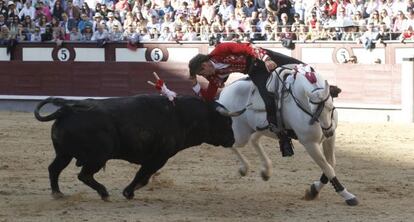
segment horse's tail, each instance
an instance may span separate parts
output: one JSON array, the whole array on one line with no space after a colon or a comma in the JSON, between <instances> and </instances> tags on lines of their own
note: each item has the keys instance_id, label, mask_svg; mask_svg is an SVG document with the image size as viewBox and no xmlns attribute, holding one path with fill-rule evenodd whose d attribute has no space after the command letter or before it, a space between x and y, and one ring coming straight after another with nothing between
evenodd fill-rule
<instances>
[{"instance_id":1,"label":"horse's tail","mask_svg":"<svg viewBox=\"0 0 414 222\"><path fill-rule=\"evenodd\" d=\"M88 110L92 108L93 107L83 104L79 104L79 101L73 100L68 100L61 98L59 98L49 97L39 103L36 107L34 111L34 115L36 119L42 122L44 122L54 120L59 118L63 116L69 112L72 111L79 110L77 111L84 110ZM45 105L50 103L59 107L56 111L50 114L45 116L41 116L40 113L41 108Z\"/></svg>"}]
</instances>

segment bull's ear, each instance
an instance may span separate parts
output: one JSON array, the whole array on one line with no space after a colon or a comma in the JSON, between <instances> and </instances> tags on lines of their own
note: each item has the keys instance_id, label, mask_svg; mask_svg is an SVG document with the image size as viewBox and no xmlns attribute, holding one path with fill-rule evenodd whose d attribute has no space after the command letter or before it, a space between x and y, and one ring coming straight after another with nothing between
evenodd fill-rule
<instances>
[{"instance_id":1,"label":"bull's ear","mask_svg":"<svg viewBox=\"0 0 414 222\"><path fill-rule=\"evenodd\" d=\"M215 110L221 114L221 115L231 117L239 116L245 112L246 110L246 108L243 109L238 111L232 112L229 111L226 107L221 104L217 102L214 103Z\"/></svg>"}]
</instances>

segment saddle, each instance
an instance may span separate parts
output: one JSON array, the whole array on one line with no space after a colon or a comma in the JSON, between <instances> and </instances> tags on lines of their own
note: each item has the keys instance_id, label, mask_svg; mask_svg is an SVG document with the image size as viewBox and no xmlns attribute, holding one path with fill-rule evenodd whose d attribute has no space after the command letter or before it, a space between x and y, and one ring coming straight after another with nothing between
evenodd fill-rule
<instances>
[{"instance_id":1,"label":"saddle","mask_svg":"<svg viewBox=\"0 0 414 222\"><path fill-rule=\"evenodd\" d=\"M289 85L288 83L292 77L293 72L296 72L292 69L297 65L296 64L292 65L288 65L280 67L273 71L269 77L266 84L267 91L271 94L275 101L275 105L277 126L279 131L285 131L283 124L283 119L281 110L283 105L283 99L287 92ZM252 84L250 95L249 100L248 98L249 109L261 112L266 112L265 104L256 86Z\"/></svg>"}]
</instances>

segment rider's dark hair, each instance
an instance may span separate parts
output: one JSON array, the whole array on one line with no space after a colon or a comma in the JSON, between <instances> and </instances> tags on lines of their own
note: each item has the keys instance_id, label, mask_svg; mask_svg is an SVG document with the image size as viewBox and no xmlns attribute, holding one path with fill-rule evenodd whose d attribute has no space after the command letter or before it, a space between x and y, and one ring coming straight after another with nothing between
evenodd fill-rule
<instances>
[{"instance_id":1,"label":"rider's dark hair","mask_svg":"<svg viewBox=\"0 0 414 222\"><path fill-rule=\"evenodd\" d=\"M195 77L200 70L201 68L202 63L203 63L209 60L211 58L207 55L203 54L198 54L192 58L189 62L189 66L190 78L191 78Z\"/></svg>"}]
</instances>

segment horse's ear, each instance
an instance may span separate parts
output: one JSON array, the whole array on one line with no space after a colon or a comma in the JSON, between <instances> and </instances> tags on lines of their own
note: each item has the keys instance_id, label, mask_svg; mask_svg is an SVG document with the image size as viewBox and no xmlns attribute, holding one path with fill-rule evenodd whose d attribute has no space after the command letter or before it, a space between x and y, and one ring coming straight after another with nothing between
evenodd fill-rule
<instances>
[{"instance_id":1,"label":"horse's ear","mask_svg":"<svg viewBox=\"0 0 414 222\"><path fill-rule=\"evenodd\" d=\"M329 88L330 88L329 92L330 90L330 94L332 98L337 98L338 96L342 91L340 88L334 85L330 85Z\"/></svg>"},{"instance_id":2,"label":"horse's ear","mask_svg":"<svg viewBox=\"0 0 414 222\"><path fill-rule=\"evenodd\" d=\"M324 92L325 90L324 95L327 96L328 96L330 92L330 89L329 84L327 80L325 80L325 87Z\"/></svg>"}]
</instances>

